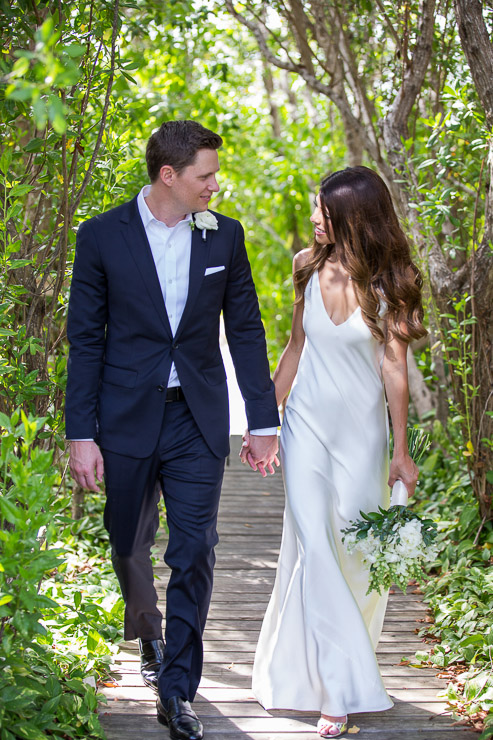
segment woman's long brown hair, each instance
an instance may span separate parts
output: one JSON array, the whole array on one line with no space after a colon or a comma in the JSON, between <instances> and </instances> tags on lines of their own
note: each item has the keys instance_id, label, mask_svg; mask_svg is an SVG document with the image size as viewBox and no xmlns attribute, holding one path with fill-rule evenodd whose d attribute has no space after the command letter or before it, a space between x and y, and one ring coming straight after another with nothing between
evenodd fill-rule
<instances>
[{"instance_id":1,"label":"woman's long brown hair","mask_svg":"<svg viewBox=\"0 0 493 740\"><path fill-rule=\"evenodd\" d=\"M424 336L427 332L423 325L423 310L421 298L422 277L419 270L412 260L408 242L399 224L388 188L378 174L367 167L357 166L333 173L322 181L319 196L327 235L331 224L336 243L322 246L315 240L312 246L312 254L306 263L295 272L294 281L298 302L303 300L304 291L311 275L322 267L327 259L333 254L339 260L352 279L363 317L373 336L380 341L386 340L379 315L382 300L388 307L385 317L385 332L406 342Z\"/></svg>"}]
</instances>

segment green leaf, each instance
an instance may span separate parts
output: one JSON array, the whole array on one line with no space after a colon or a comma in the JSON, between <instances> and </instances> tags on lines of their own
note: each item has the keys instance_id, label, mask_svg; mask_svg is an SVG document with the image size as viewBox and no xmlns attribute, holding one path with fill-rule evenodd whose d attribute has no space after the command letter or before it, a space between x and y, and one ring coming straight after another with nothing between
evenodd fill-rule
<instances>
[{"instance_id":1,"label":"green leaf","mask_svg":"<svg viewBox=\"0 0 493 740\"><path fill-rule=\"evenodd\" d=\"M75 58L82 56L86 51L87 47L83 45L79 44L72 44L67 46L63 46L61 50L69 56Z\"/></svg>"},{"instance_id":2,"label":"green leaf","mask_svg":"<svg viewBox=\"0 0 493 740\"><path fill-rule=\"evenodd\" d=\"M10 189L8 193L9 197L20 197L32 191L33 190L33 186L26 184L17 184Z\"/></svg>"},{"instance_id":3,"label":"green leaf","mask_svg":"<svg viewBox=\"0 0 493 740\"><path fill-rule=\"evenodd\" d=\"M24 151L29 152L37 152L42 151L45 143L45 140L41 138L35 137L29 141L27 145L24 147Z\"/></svg>"},{"instance_id":4,"label":"green leaf","mask_svg":"<svg viewBox=\"0 0 493 740\"><path fill-rule=\"evenodd\" d=\"M47 735L32 722L25 719L24 721L13 724L10 729L14 731L17 737L23 740L46 740Z\"/></svg>"},{"instance_id":5,"label":"green leaf","mask_svg":"<svg viewBox=\"0 0 493 740\"><path fill-rule=\"evenodd\" d=\"M0 696L3 703L12 709L13 705L20 706L38 698L40 694L40 691L26 687L26 686L17 685L15 686L10 686L0 692Z\"/></svg>"},{"instance_id":6,"label":"green leaf","mask_svg":"<svg viewBox=\"0 0 493 740\"><path fill-rule=\"evenodd\" d=\"M19 521L19 511L17 507L9 500L4 497L4 495L0 495L0 509L2 514L10 523L16 525Z\"/></svg>"},{"instance_id":7,"label":"green leaf","mask_svg":"<svg viewBox=\"0 0 493 740\"><path fill-rule=\"evenodd\" d=\"M102 637L96 630L90 629L87 636L87 647L90 652L93 652L97 648L98 644L102 641Z\"/></svg>"},{"instance_id":8,"label":"green leaf","mask_svg":"<svg viewBox=\"0 0 493 740\"><path fill-rule=\"evenodd\" d=\"M10 260L9 261L9 269L15 269L26 266L32 264L32 259L12 259Z\"/></svg>"},{"instance_id":9,"label":"green leaf","mask_svg":"<svg viewBox=\"0 0 493 740\"><path fill-rule=\"evenodd\" d=\"M0 157L0 170L3 174L7 175L9 172L12 160L12 149L6 147Z\"/></svg>"},{"instance_id":10,"label":"green leaf","mask_svg":"<svg viewBox=\"0 0 493 740\"><path fill-rule=\"evenodd\" d=\"M121 70L121 75L134 84L138 86L139 83L129 74L123 70Z\"/></svg>"},{"instance_id":11,"label":"green leaf","mask_svg":"<svg viewBox=\"0 0 493 740\"><path fill-rule=\"evenodd\" d=\"M440 458L440 452L436 451L429 455L421 466L422 470L428 473L432 472L435 468Z\"/></svg>"},{"instance_id":12,"label":"green leaf","mask_svg":"<svg viewBox=\"0 0 493 740\"><path fill-rule=\"evenodd\" d=\"M2 412L0 412L0 426L6 429L11 429L11 421L9 417L5 414Z\"/></svg>"}]
</instances>

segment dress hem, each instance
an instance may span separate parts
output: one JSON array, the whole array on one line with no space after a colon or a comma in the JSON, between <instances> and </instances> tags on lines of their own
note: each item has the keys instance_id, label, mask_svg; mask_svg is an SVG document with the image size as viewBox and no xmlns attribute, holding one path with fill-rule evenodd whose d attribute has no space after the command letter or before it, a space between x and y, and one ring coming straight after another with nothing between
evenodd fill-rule
<instances>
[{"instance_id":1,"label":"dress hem","mask_svg":"<svg viewBox=\"0 0 493 740\"><path fill-rule=\"evenodd\" d=\"M322 713L331 716L342 716L351 714L369 713L385 711L394 708L394 702L390 700L390 703L385 706L367 708L360 708L340 711L339 709L329 710L325 708L319 709L309 708L299 705L290 707L277 705L264 704L255 696L257 702L267 711L273 710L298 711L318 713Z\"/></svg>"}]
</instances>

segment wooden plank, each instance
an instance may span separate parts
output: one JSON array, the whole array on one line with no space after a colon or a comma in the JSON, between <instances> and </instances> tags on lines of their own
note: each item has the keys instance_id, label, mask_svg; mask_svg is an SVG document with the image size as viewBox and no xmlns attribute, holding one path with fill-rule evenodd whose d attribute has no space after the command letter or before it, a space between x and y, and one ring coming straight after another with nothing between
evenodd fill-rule
<instances>
[{"instance_id":1,"label":"wooden plank","mask_svg":"<svg viewBox=\"0 0 493 740\"><path fill-rule=\"evenodd\" d=\"M232 682L228 684L204 677L202 681L198 692L202 698L210 702L228 702L245 701L254 699L250 685L246 686L236 685ZM437 701L437 687L400 688L388 686L388 693L392 698L404 701L433 702ZM143 700L148 697L151 690L143 685L137 686L124 686L118 684L114 687L102 687L100 692L112 701L131 700Z\"/></svg>"},{"instance_id":2,"label":"wooden plank","mask_svg":"<svg viewBox=\"0 0 493 740\"><path fill-rule=\"evenodd\" d=\"M229 665L233 662L237 664L252 665L254 657L254 650L233 652L217 650L205 652L205 664L212 664ZM391 666L400 667L401 659L406 656L405 651L399 652L394 652L395 648L384 651L376 651L380 667ZM139 657L136 649L133 653L125 651L118 656L118 660L133 662L136 664L139 663ZM412 651L408 652L407 657L412 657ZM423 667L418 670L426 670ZM436 671L430 675L435 675Z\"/></svg>"},{"instance_id":3,"label":"wooden plank","mask_svg":"<svg viewBox=\"0 0 493 740\"><path fill-rule=\"evenodd\" d=\"M207 664L204 670L201 685L204 689L213 687L219 682L223 684L248 689L250 688L252 675L251 665L232 663L228 666L211 664ZM399 671L398 675L383 674L385 678L385 684L388 689L394 689L410 690L426 688L435 688L438 692L443 686L443 681L435 677L424 674L420 675L407 673L403 675ZM122 688L134 687L140 689L142 685L140 672L136 670L128 672L123 670L123 666L118 666L113 676L116 684Z\"/></svg>"},{"instance_id":4,"label":"wooden plank","mask_svg":"<svg viewBox=\"0 0 493 740\"><path fill-rule=\"evenodd\" d=\"M240 733L239 737L244 736L248 732L248 737L252 737L252 733L257 733L264 738L274 738L278 732L282 738L286 733L297 738L311 731L311 738L316 737L313 733L317 721L315 717L306 718L296 717L239 717L235 718L225 717L209 717L207 721L207 738L213 737L216 732L224 737L231 732ZM403 732L402 724L392 723L379 729L379 737L395 737L395 733L401 735L404 731L408 738L411 732L416 735L430 731L428 721L411 720ZM443 724L433 724L433 730L439 730L441 739L446 737L451 731ZM115 723L122 730L126 729L125 717L121 716ZM362 730L357 737L362 737L363 733L375 737L375 733ZM150 718L149 729L153 729L151 722L158 723ZM457 731L452 731L452 737L457 738ZM143 723L146 719L138 715L138 719Z\"/></svg>"},{"instance_id":5,"label":"wooden plank","mask_svg":"<svg viewBox=\"0 0 493 740\"><path fill-rule=\"evenodd\" d=\"M318 714L307 712L289 712L285 710L266 710L253 700L242 702L221 702L211 703L203 700L198 695L193 705L204 719L215 716L224 717L260 717L269 718L273 716L297 716L318 718ZM447 711L446 705L442 702L434 702L416 703L412 705L402 702L397 702L392 709L378 715L379 722L383 724L396 723L412 720L424 720L428 723L450 726L450 715ZM156 716L155 697L139 701L133 700L112 702L103 708L105 715L120 715L133 714L152 717ZM352 721L371 720L375 715L362 713L358 715L352 715Z\"/></svg>"},{"instance_id":6,"label":"wooden plank","mask_svg":"<svg viewBox=\"0 0 493 740\"><path fill-rule=\"evenodd\" d=\"M436 678L438 671L434 669L418 667L410 665L402 665L398 663L380 664L381 673L383 677L398 677L410 685L414 685L414 681L407 678L413 677L421 681L427 681L430 677L432 682L436 681L439 688L443 688L443 680ZM227 677L230 671L234 674L252 677L253 655L250 660L235 661L230 663L207 661L204 667L204 675L208 677L218 676ZM140 673L138 656L134 655L134 660L123 660L119 658L118 662L110 666L115 682L120 683L121 677L127 674L135 676L136 686L142 685Z\"/></svg>"}]
</instances>

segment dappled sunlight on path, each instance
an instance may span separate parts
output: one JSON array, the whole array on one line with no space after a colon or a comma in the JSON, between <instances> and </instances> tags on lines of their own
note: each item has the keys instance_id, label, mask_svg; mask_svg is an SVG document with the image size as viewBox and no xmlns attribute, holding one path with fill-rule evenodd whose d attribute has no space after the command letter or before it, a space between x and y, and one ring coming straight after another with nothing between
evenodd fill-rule
<instances>
[{"instance_id":1,"label":"dappled sunlight on path","mask_svg":"<svg viewBox=\"0 0 493 740\"><path fill-rule=\"evenodd\" d=\"M194 706L205 725L205 740L314 740L317 714L279 710L267 712L258 705L251 692L251 672L258 633L273 583L281 532L284 501L281 474L264 479L243 467L237 456L240 438L232 440L232 454L224 478L219 524L220 542L218 546L213 598L204 638L205 660L203 676ZM385 685L395 704L393 709L382 713L351 715L349 725L360 740L417 740L468 740L472 733L454 725L445 705L436 694L446 686L446 681L436 678L436 671L400 664L403 656L409 657L424 645L415 633L427 611L419 594L410 589L408 594L394 593L390 597L382 636L377 653ZM109 702L101 707L101 719L109 740L141 740L170 737L168 731L156 722L154 693L142 685L139 670L137 643L123 643L115 665L114 685L102 688ZM163 564L157 567L160 597L163 597L169 571Z\"/></svg>"}]
</instances>

